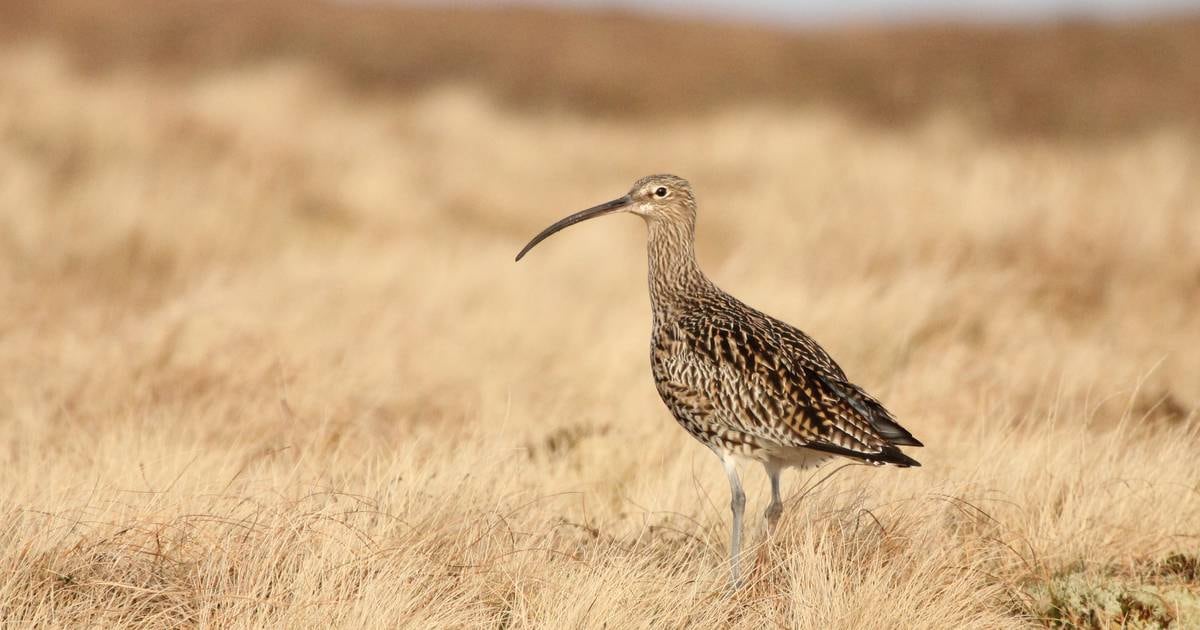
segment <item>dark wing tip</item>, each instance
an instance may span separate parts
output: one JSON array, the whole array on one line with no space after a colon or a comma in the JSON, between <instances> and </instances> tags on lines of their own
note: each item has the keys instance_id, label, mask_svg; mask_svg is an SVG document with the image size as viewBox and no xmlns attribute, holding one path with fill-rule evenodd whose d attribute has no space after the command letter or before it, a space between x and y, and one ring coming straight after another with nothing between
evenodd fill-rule
<instances>
[{"instance_id":1,"label":"dark wing tip","mask_svg":"<svg viewBox=\"0 0 1200 630\"><path fill-rule=\"evenodd\" d=\"M847 381L840 382L826 378L826 382L832 390L836 393L869 422L871 426L887 443L898 446L924 447L923 443L897 422L890 412L877 400L865 392L862 388Z\"/></svg>"},{"instance_id":2,"label":"dark wing tip","mask_svg":"<svg viewBox=\"0 0 1200 630\"><path fill-rule=\"evenodd\" d=\"M918 461L907 455L894 446L889 446L884 448L879 456L873 458L874 461L891 464L901 467L920 467L921 465Z\"/></svg>"},{"instance_id":3,"label":"dark wing tip","mask_svg":"<svg viewBox=\"0 0 1200 630\"><path fill-rule=\"evenodd\" d=\"M885 445L877 452L865 452L835 445L830 443L816 442L805 443L804 448L831 453L875 465L891 464L900 467L920 467L921 465L918 461L907 455L894 445L890 444Z\"/></svg>"},{"instance_id":4,"label":"dark wing tip","mask_svg":"<svg viewBox=\"0 0 1200 630\"><path fill-rule=\"evenodd\" d=\"M898 446L925 447L921 441L909 434L907 435L894 438L888 438L889 443Z\"/></svg>"}]
</instances>

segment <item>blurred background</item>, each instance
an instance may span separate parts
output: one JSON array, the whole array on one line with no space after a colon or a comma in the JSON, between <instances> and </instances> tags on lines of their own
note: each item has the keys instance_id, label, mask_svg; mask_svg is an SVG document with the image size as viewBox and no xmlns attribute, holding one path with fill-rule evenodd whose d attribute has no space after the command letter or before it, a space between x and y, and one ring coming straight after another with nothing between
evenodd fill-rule
<instances>
[{"instance_id":1,"label":"blurred background","mask_svg":"<svg viewBox=\"0 0 1200 630\"><path fill-rule=\"evenodd\" d=\"M471 370L423 368L413 357L454 347L455 366L493 362L524 330L544 328L546 351L587 347L586 328L530 319L529 303L606 305L611 321L595 315L588 325L619 330L619 348L640 348L645 308L641 227L619 219L576 228L518 268L507 253L556 217L611 197L645 174L667 170L691 178L701 194L700 258L712 275L736 294L868 355L873 333L844 327L848 310L867 327L902 326L882 364L864 356L864 369L884 373L949 341L1005 355L1021 334L1043 335L1051 356L1008 371L1048 379L1073 372L1061 335L1096 335L1108 344L1141 344L1137 360L1115 361L1110 386L1153 372L1153 409L1187 416L1200 398L1200 380L1176 371L1196 360L1166 352L1172 343L1122 329L1197 332L1180 314L1196 306L1197 128L1200 121L1200 8L1181 2L982 2L967 7L946 2L740 3L496 3L287 2L10 0L0 5L1 184L5 280L13 367L50 355L12 344L25 333L36 346L57 338L28 323L87 336L123 323L145 338L145 318L198 291L222 287L239 310L253 297L276 292L274 304L295 304L299 269L327 261L328 280L344 291L372 272L400 284L391 297L444 326L484 307L511 313L483 324L493 335L477 342L462 325L393 347L391 369L446 388L479 385ZM897 322L874 299L908 282L921 288L928 311ZM586 274L610 292L588 290L577 273L600 260L608 271ZM428 403L429 390L409 386L405 407ZM331 322L353 321L355 309L329 305ZM641 380L640 352L618 361ZM130 379L169 379L172 370L154 368ZM459 287L444 282L448 266L470 279ZM1011 333L1005 318L1033 325L1037 332ZM203 369L215 383L241 377ZM961 295L943 282L947 277L972 289ZM188 397L188 389L167 385L164 395ZM514 284L483 291L483 278ZM154 354L169 369L174 352ZM537 364L505 354L504 364ZM104 400L76 392L70 401Z\"/></svg>"},{"instance_id":2,"label":"blurred background","mask_svg":"<svg viewBox=\"0 0 1200 630\"><path fill-rule=\"evenodd\" d=\"M817 517L864 506L912 543L906 562L877 562L878 582L916 588L863 607L863 593L830 586L846 627L1002 627L1014 619L1077 614L1032 588L1065 570L1162 582L1157 564L1200 519L1193 466L1174 449L1194 448L1200 391L1200 3L1181 0L853 1L395 2L287 0L0 0L0 418L4 503L23 515L7 528L2 617L41 622L158 620L175 625L250 611L263 626L409 621L420 628L501 619L517 600L546 628L582 624L550 613L599 584L639 584L596 606L618 628L687 606L713 625L836 627L791 595L756 600L732 618L692 576L722 582L726 519L721 468L675 425L656 397L645 358L649 324L643 226L626 216L571 227L514 264L511 258L531 235L562 216L622 194L641 175L669 171L690 179L699 194L698 258L710 277L732 294L809 332L926 444L920 476L847 471L807 500ZM775 586L834 578L865 583L839 555L796 545ZM951 496L989 511L995 532L937 499ZM403 524L342 508L342 493ZM292 602L265 608L275 584L285 584ZM437 617L447 597L475 617ZM448 567L496 566L447 579ZM560 554L526 562L530 546ZM874 549L872 540L848 539L846 549ZM1135 488L1112 501L1099 488Z\"/></svg>"},{"instance_id":3,"label":"blurred background","mask_svg":"<svg viewBox=\"0 0 1200 630\"><path fill-rule=\"evenodd\" d=\"M986 128L1004 133L1109 135L1174 124L1194 124L1199 79L1191 69L1197 57L1200 4L1186 0L1150 0L976 2L861 0L846 2L675 2L671 0L606 3L586 0L458 3L210 1L26 2L4 2L0 33L10 45L38 41L56 46L76 71L93 76L122 72L153 72L165 80L287 63L312 65L344 88L392 98L411 96L450 82L469 82L511 107L540 112L561 110L589 116L693 115L734 105L763 103L789 107L820 105L882 125L904 125L938 110L950 110Z\"/></svg>"}]
</instances>

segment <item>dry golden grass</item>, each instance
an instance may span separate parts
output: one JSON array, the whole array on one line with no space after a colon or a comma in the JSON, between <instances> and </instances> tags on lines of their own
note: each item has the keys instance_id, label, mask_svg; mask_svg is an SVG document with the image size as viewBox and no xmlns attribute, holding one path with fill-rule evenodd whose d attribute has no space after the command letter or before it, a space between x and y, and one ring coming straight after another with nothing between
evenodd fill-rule
<instances>
[{"instance_id":1,"label":"dry golden grass","mask_svg":"<svg viewBox=\"0 0 1200 630\"><path fill-rule=\"evenodd\" d=\"M8 625L159 627L602 627L973 628L1200 624L1196 551L1200 543L1197 413L1200 386L1200 144L1168 128L1099 143L1007 139L981 132L950 113L884 131L819 107L741 106L668 122L512 112L470 83L451 82L414 94L356 95L302 59L267 61L164 79L136 66L82 75L58 44L25 42L0 49L0 419L3 427L0 615ZM727 487L716 459L677 428L656 397L646 366L647 314L642 227L630 217L593 222L561 234L517 266L510 258L529 235L563 214L618 194L637 176L662 170L689 176L701 196L699 258L714 279L732 293L811 332L924 442L919 470L851 468L787 476L788 508L778 539L766 545L754 518L748 588L726 595ZM765 507L762 475L748 473L752 514Z\"/></svg>"}]
</instances>

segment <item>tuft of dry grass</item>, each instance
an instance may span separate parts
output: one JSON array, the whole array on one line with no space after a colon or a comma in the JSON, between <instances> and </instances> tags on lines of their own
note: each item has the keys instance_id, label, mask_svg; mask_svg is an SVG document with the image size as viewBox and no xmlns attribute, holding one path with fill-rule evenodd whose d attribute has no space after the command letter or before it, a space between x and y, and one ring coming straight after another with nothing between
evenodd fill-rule
<instances>
[{"instance_id":1,"label":"tuft of dry grass","mask_svg":"<svg viewBox=\"0 0 1200 630\"><path fill-rule=\"evenodd\" d=\"M1095 143L993 135L951 114L885 130L827 108L747 104L684 118L616 120L514 110L470 80L401 95L350 92L321 64L282 58L171 76L131 66L95 76L71 62L70 49L45 39L0 48L0 423L1 427L0 619L35 626L969 628L1195 625L1200 491L1195 462L1200 381L1200 144L1172 126ZM637 176L666 169L691 178L701 198L698 254L712 278L734 294L809 331L926 443L919 470L832 468L787 476L788 510L776 540L750 527L749 586L726 593L727 488L714 458L677 428L657 399L646 366L647 309L642 229L635 219L596 221L561 234L516 266L510 259L527 237L558 216L620 193ZM765 482L750 471L751 511L764 507Z\"/></svg>"}]
</instances>

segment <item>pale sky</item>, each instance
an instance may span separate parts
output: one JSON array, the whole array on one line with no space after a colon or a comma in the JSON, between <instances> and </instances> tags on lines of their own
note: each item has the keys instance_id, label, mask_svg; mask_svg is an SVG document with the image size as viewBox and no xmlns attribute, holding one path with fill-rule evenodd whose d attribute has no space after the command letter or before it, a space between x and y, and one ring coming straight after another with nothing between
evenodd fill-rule
<instances>
[{"instance_id":1,"label":"pale sky","mask_svg":"<svg viewBox=\"0 0 1200 630\"><path fill-rule=\"evenodd\" d=\"M586 8L617 8L714 18L727 17L786 25L822 24L845 22L913 21L926 19L1028 21L1048 18L1079 17L1114 19L1178 12L1200 12L1200 0L852 0L741 0L476 0L464 2L441 2L426 0L428 4L479 5L529 5Z\"/></svg>"}]
</instances>

